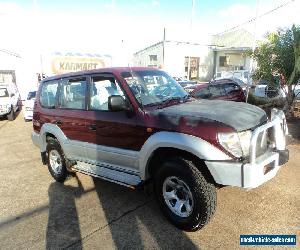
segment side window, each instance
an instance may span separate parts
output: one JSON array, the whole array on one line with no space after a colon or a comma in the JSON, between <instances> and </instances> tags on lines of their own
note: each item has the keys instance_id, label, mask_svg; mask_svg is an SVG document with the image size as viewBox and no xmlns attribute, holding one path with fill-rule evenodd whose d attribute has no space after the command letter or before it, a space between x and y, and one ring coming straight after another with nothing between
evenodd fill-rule
<instances>
[{"instance_id":1,"label":"side window","mask_svg":"<svg viewBox=\"0 0 300 250\"><path fill-rule=\"evenodd\" d=\"M209 98L210 96L209 88L207 87L205 88L204 88L199 91L194 95L195 97L204 98Z\"/></svg>"},{"instance_id":2,"label":"side window","mask_svg":"<svg viewBox=\"0 0 300 250\"><path fill-rule=\"evenodd\" d=\"M66 79L62 81L61 91L60 96L60 108L75 109L85 109L86 83L86 78L78 78L74 79Z\"/></svg>"},{"instance_id":3,"label":"side window","mask_svg":"<svg viewBox=\"0 0 300 250\"><path fill-rule=\"evenodd\" d=\"M42 90L41 88L40 102L42 106L42 107L49 108L54 108L56 104L56 97L58 86L58 81L51 81L53 82L49 82L43 83Z\"/></svg>"},{"instance_id":4,"label":"side window","mask_svg":"<svg viewBox=\"0 0 300 250\"><path fill-rule=\"evenodd\" d=\"M126 99L124 94L122 90L120 89L119 85L113 77L96 76L91 78L92 79L91 83L90 92L90 109L93 110L97 110L108 111L108 98L113 95L119 95Z\"/></svg>"},{"instance_id":5,"label":"side window","mask_svg":"<svg viewBox=\"0 0 300 250\"><path fill-rule=\"evenodd\" d=\"M213 85L209 87L210 92L212 96L210 97L218 97L223 95L224 94L222 89L220 85Z\"/></svg>"},{"instance_id":6,"label":"side window","mask_svg":"<svg viewBox=\"0 0 300 250\"><path fill-rule=\"evenodd\" d=\"M230 83L227 84L224 85L226 86L224 86L226 94L231 94L240 89L239 88L237 85Z\"/></svg>"}]
</instances>

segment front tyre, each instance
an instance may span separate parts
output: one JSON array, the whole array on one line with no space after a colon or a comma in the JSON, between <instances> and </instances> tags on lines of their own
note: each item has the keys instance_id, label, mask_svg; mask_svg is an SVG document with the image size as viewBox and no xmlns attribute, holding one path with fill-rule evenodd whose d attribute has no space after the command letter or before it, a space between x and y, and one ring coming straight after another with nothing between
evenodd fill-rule
<instances>
[{"instance_id":1,"label":"front tyre","mask_svg":"<svg viewBox=\"0 0 300 250\"><path fill-rule=\"evenodd\" d=\"M180 157L176 157L165 161L155 176L155 190L158 202L164 214L171 222L173 224L180 229L188 231L195 231L200 229L207 224L214 214L216 207L216 191L214 185L208 182L192 162Z\"/></svg>"},{"instance_id":2,"label":"front tyre","mask_svg":"<svg viewBox=\"0 0 300 250\"><path fill-rule=\"evenodd\" d=\"M50 140L47 145L47 157L48 169L50 173L55 180L59 182L64 182L68 175L68 172L66 166L66 162L64 154L60 145L58 141L56 140Z\"/></svg>"}]
</instances>

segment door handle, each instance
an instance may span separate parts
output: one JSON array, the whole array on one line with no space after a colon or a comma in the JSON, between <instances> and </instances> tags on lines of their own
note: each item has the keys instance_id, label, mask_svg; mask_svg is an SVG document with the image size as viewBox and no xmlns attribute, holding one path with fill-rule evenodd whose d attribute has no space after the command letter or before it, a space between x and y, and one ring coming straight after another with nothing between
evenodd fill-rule
<instances>
[{"instance_id":1,"label":"door handle","mask_svg":"<svg viewBox=\"0 0 300 250\"><path fill-rule=\"evenodd\" d=\"M89 130L94 131L96 131L96 127L97 129L96 124L90 124L89 126Z\"/></svg>"},{"instance_id":2,"label":"door handle","mask_svg":"<svg viewBox=\"0 0 300 250\"><path fill-rule=\"evenodd\" d=\"M62 121L60 120L56 120L55 123L57 125L62 125Z\"/></svg>"}]
</instances>

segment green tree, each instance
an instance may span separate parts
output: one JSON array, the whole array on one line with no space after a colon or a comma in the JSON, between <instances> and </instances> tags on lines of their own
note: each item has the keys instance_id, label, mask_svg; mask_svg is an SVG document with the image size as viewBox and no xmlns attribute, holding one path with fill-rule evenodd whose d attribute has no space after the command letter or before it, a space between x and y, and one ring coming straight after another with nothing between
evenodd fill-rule
<instances>
[{"instance_id":1,"label":"green tree","mask_svg":"<svg viewBox=\"0 0 300 250\"><path fill-rule=\"evenodd\" d=\"M260 42L257 49L254 52L253 57L257 63L257 68L253 75L254 80L264 79L268 81L271 86L278 86L279 82L281 83L281 87L287 94L285 110L289 110L294 100L294 89L300 77L300 26L293 25L291 29L280 29L275 32L267 34L265 41ZM288 85L287 89L282 85ZM278 81L279 78L282 81Z\"/></svg>"}]
</instances>

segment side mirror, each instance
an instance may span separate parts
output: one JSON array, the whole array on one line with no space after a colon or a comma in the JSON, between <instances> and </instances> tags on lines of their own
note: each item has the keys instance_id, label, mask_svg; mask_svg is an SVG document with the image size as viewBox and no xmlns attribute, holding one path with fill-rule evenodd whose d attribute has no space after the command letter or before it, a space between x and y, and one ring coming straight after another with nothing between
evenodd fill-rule
<instances>
[{"instance_id":1,"label":"side mirror","mask_svg":"<svg viewBox=\"0 0 300 250\"><path fill-rule=\"evenodd\" d=\"M118 95L111 95L113 96L109 96L108 101L108 109L111 111L122 111L129 110L130 108L128 104L124 99L122 96Z\"/></svg>"}]
</instances>

